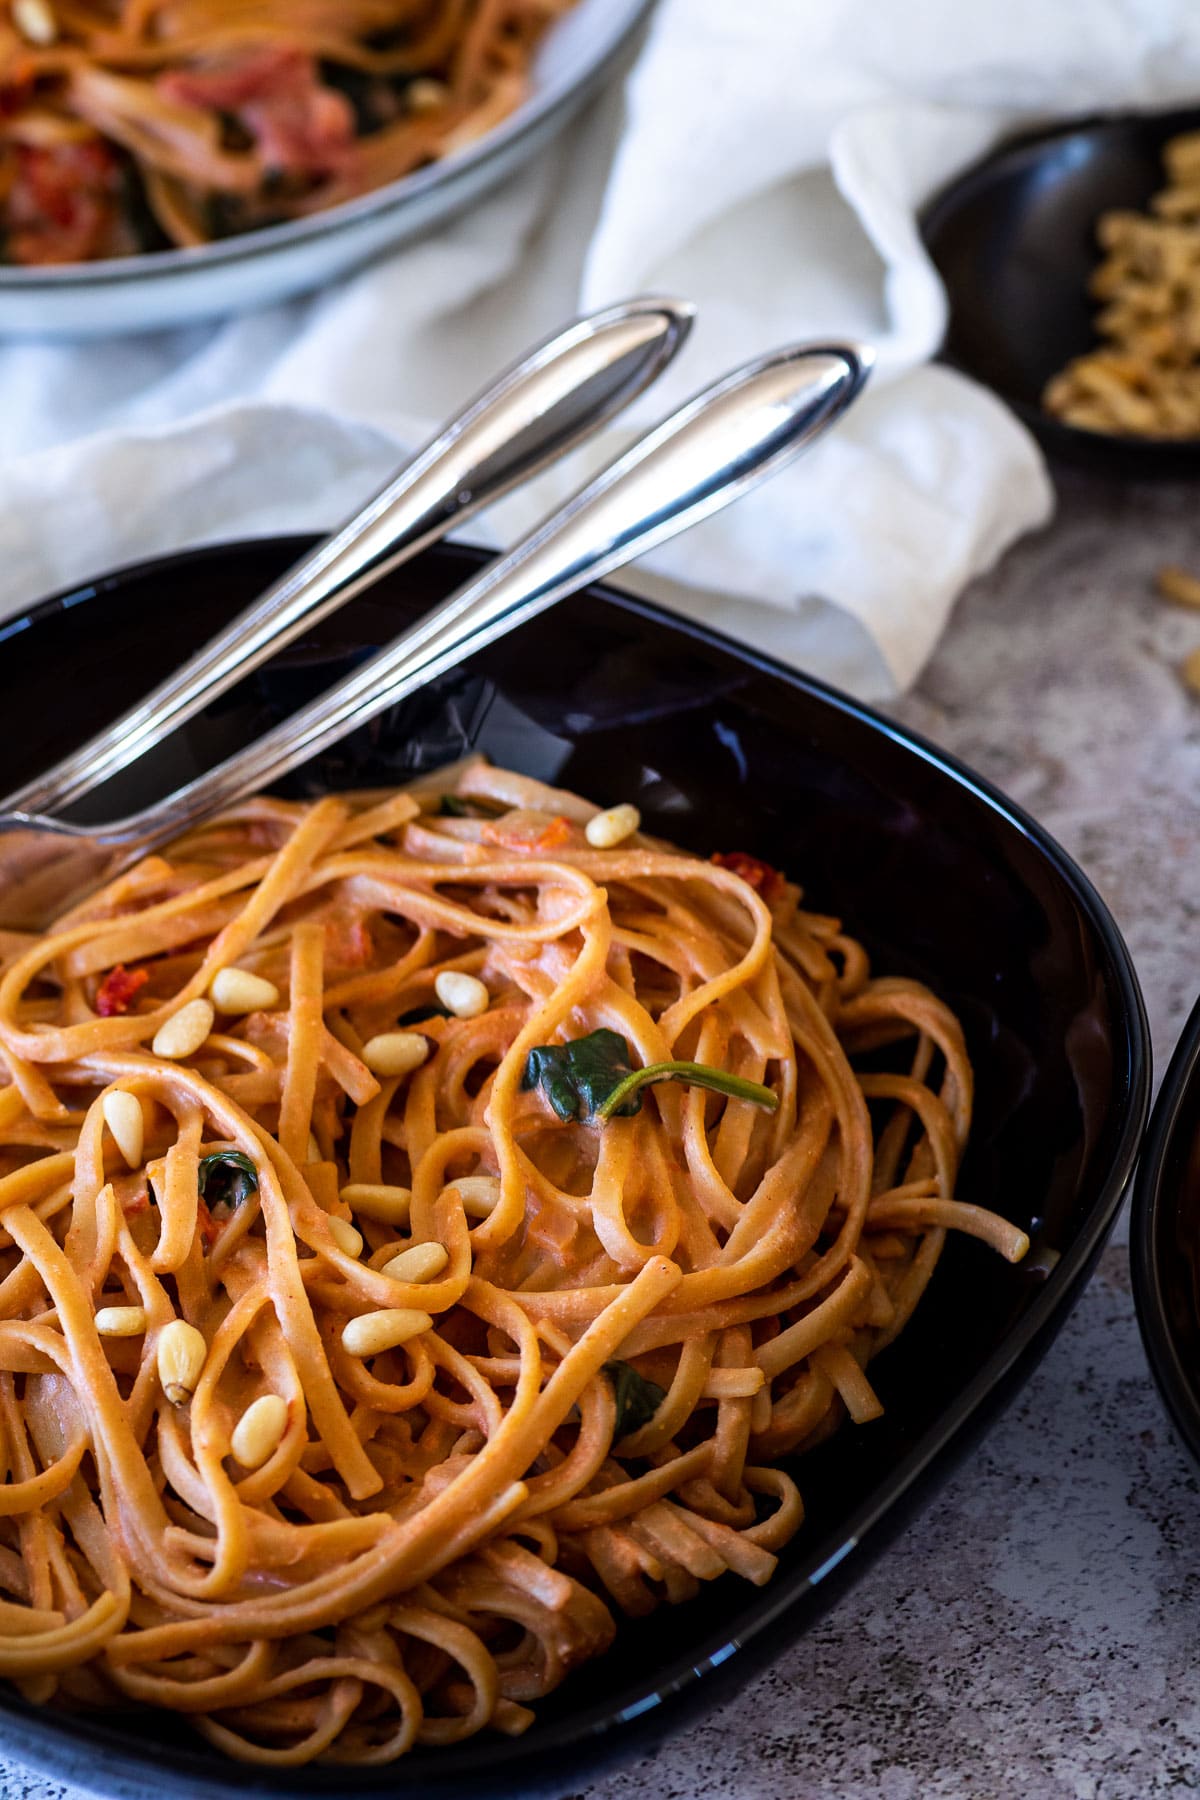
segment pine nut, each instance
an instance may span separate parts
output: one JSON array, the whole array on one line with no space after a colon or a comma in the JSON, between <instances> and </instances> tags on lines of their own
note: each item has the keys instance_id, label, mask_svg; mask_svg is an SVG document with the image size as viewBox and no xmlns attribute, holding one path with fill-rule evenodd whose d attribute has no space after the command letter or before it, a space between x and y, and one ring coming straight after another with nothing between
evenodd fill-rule
<instances>
[{"instance_id":1,"label":"pine nut","mask_svg":"<svg viewBox=\"0 0 1200 1800\"><path fill-rule=\"evenodd\" d=\"M383 1265L381 1272L391 1279L400 1282L423 1282L436 1279L449 1264L449 1254L442 1244L430 1242L414 1245L403 1251Z\"/></svg>"},{"instance_id":2,"label":"pine nut","mask_svg":"<svg viewBox=\"0 0 1200 1800\"><path fill-rule=\"evenodd\" d=\"M264 1394L253 1401L243 1414L232 1434L230 1448L237 1461L246 1469L256 1469L266 1462L279 1446L288 1423L288 1404L280 1395Z\"/></svg>"},{"instance_id":3,"label":"pine nut","mask_svg":"<svg viewBox=\"0 0 1200 1800\"><path fill-rule=\"evenodd\" d=\"M363 1244L362 1234L350 1223L336 1216L329 1216L328 1221L329 1230L337 1247L347 1256L356 1259L361 1255Z\"/></svg>"},{"instance_id":4,"label":"pine nut","mask_svg":"<svg viewBox=\"0 0 1200 1800\"><path fill-rule=\"evenodd\" d=\"M1182 567L1167 565L1158 570L1154 583L1159 594L1179 604L1194 608L1200 608L1200 580Z\"/></svg>"},{"instance_id":5,"label":"pine nut","mask_svg":"<svg viewBox=\"0 0 1200 1800\"><path fill-rule=\"evenodd\" d=\"M244 1014L278 1007L281 993L274 983L253 973L234 967L220 969L212 980L209 990L213 1002L220 1011L229 1014Z\"/></svg>"},{"instance_id":6,"label":"pine nut","mask_svg":"<svg viewBox=\"0 0 1200 1800\"><path fill-rule=\"evenodd\" d=\"M396 1076L408 1074L423 1064L429 1056L429 1041L418 1033L406 1031L394 1031L373 1036L364 1046L361 1058L370 1071L379 1076Z\"/></svg>"},{"instance_id":7,"label":"pine nut","mask_svg":"<svg viewBox=\"0 0 1200 1800\"><path fill-rule=\"evenodd\" d=\"M641 822L640 813L636 807L628 803L622 803L594 816L585 826L585 835L589 844L596 848L613 848L639 830Z\"/></svg>"},{"instance_id":8,"label":"pine nut","mask_svg":"<svg viewBox=\"0 0 1200 1800\"><path fill-rule=\"evenodd\" d=\"M58 36L58 26L54 15L46 0L12 0L11 15L18 30L27 41L42 47L55 43Z\"/></svg>"},{"instance_id":9,"label":"pine nut","mask_svg":"<svg viewBox=\"0 0 1200 1800\"><path fill-rule=\"evenodd\" d=\"M340 1197L356 1214L380 1223L397 1226L407 1223L412 1199L411 1190L405 1187L382 1184L352 1183L341 1188Z\"/></svg>"},{"instance_id":10,"label":"pine nut","mask_svg":"<svg viewBox=\"0 0 1200 1800\"><path fill-rule=\"evenodd\" d=\"M465 1212L470 1216L478 1218L488 1217L500 1199L501 1187L498 1179L490 1176L470 1176L454 1180L446 1185L457 1190L462 1199Z\"/></svg>"},{"instance_id":11,"label":"pine nut","mask_svg":"<svg viewBox=\"0 0 1200 1800\"><path fill-rule=\"evenodd\" d=\"M306 1161L310 1163L324 1161L323 1154L314 1133L310 1130L308 1140Z\"/></svg>"},{"instance_id":12,"label":"pine nut","mask_svg":"<svg viewBox=\"0 0 1200 1800\"><path fill-rule=\"evenodd\" d=\"M174 1319L164 1327L158 1338L156 1357L158 1372L165 1396L172 1405L180 1406L190 1399L199 1381L207 1356L207 1346L204 1338L198 1329L182 1319Z\"/></svg>"},{"instance_id":13,"label":"pine nut","mask_svg":"<svg viewBox=\"0 0 1200 1800\"><path fill-rule=\"evenodd\" d=\"M381 1309L350 1319L342 1331L342 1345L349 1354L356 1357L371 1357L400 1346L431 1328L433 1318L427 1313L413 1308Z\"/></svg>"},{"instance_id":14,"label":"pine nut","mask_svg":"<svg viewBox=\"0 0 1200 1800\"><path fill-rule=\"evenodd\" d=\"M410 109L415 112L426 112L438 109L447 103L449 96L449 89L441 82L427 76L410 81L405 90L404 97Z\"/></svg>"},{"instance_id":15,"label":"pine nut","mask_svg":"<svg viewBox=\"0 0 1200 1800\"><path fill-rule=\"evenodd\" d=\"M166 1059L179 1060L192 1055L205 1041L212 1029L214 1021L214 1008L207 999L197 998L188 1003L164 1023L154 1037L151 1048L154 1055Z\"/></svg>"},{"instance_id":16,"label":"pine nut","mask_svg":"<svg viewBox=\"0 0 1200 1800\"><path fill-rule=\"evenodd\" d=\"M94 1320L95 1327L100 1336L121 1337L135 1337L143 1334L147 1326L146 1312L143 1306L106 1306L96 1312Z\"/></svg>"},{"instance_id":17,"label":"pine nut","mask_svg":"<svg viewBox=\"0 0 1200 1800\"><path fill-rule=\"evenodd\" d=\"M141 1104L135 1095L124 1090L116 1090L104 1096L102 1107L103 1118L126 1164L131 1168L138 1168L142 1161L144 1142L144 1117Z\"/></svg>"},{"instance_id":18,"label":"pine nut","mask_svg":"<svg viewBox=\"0 0 1200 1800\"><path fill-rule=\"evenodd\" d=\"M436 976L434 985L437 1000L458 1018L469 1019L481 1016L490 1004L491 996L485 984L475 976L459 971L443 970Z\"/></svg>"}]
</instances>

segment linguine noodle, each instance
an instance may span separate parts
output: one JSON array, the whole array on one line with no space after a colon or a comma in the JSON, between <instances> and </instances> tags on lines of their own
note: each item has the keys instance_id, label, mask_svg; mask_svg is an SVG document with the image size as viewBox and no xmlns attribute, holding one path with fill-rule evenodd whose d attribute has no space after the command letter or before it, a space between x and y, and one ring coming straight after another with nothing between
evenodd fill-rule
<instances>
[{"instance_id":1,"label":"linguine noodle","mask_svg":"<svg viewBox=\"0 0 1200 1800\"><path fill-rule=\"evenodd\" d=\"M0 259L27 265L70 263L169 247L184 247L308 214L387 184L476 140L513 111L527 95L530 60L545 30L574 0L7 0L0 13Z\"/></svg>"},{"instance_id":2,"label":"linguine noodle","mask_svg":"<svg viewBox=\"0 0 1200 1800\"><path fill-rule=\"evenodd\" d=\"M0 1408L0 1672L36 1702L170 1708L231 1755L269 1765L387 1762L412 1748L527 1728L534 1703L613 1641L616 1619L684 1600L725 1572L762 1585L804 1516L790 1455L882 1410L865 1368L912 1316L952 1228L1019 1260L1024 1233L953 1196L971 1113L972 1073L954 1014L917 982L871 975L864 950L769 867L738 854L705 861L633 832L632 808L612 812L474 759L404 792L293 803L259 798L147 859L36 938L10 940L0 991ZM535 1072L564 1066L584 1038L593 1048L624 1039L631 1069L683 1060L726 1090L664 1080L603 1119L595 1086L570 1118Z\"/></svg>"}]
</instances>

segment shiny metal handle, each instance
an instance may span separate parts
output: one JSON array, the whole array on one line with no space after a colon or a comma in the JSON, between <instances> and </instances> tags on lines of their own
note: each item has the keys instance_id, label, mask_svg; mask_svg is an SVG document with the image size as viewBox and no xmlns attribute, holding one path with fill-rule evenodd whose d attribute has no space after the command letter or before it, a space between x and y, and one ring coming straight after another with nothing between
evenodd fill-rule
<instances>
[{"instance_id":1,"label":"shiny metal handle","mask_svg":"<svg viewBox=\"0 0 1200 1800\"><path fill-rule=\"evenodd\" d=\"M703 392L636 444L514 549L492 564L334 688L240 753L183 789L163 805L95 833L107 843L162 842L196 820L273 782L407 694L590 580L597 579L718 510L786 463L838 418L861 390L874 357L864 347L836 344L787 350L758 360Z\"/></svg>"},{"instance_id":2,"label":"shiny metal handle","mask_svg":"<svg viewBox=\"0 0 1200 1800\"><path fill-rule=\"evenodd\" d=\"M688 336L694 309L684 300L653 297L625 302L584 318L537 347L475 400L348 522L292 568L158 688L88 743L0 802L1 809L46 813L63 808L131 762L272 655L388 571L567 452L644 390L669 363Z\"/></svg>"}]
</instances>

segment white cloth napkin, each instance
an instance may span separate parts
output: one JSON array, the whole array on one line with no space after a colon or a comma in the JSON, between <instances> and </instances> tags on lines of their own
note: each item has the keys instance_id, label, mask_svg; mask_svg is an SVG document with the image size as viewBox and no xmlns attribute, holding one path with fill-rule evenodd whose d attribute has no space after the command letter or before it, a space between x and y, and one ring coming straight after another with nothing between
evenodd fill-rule
<instances>
[{"instance_id":1,"label":"white cloth napkin","mask_svg":"<svg viewBox=\"0 0 1200 1800\"><path fill-rule=\"evenodd\" d=\"M54 587L134 558L204 540L334 525L500 366L570 315L638 291L683 291L702 308L692 343L666 379L598 443L472 531L505 540L671 404L738 362L786 342L849 332L874 341L881 361L868 393L835 433L768 486L640 564L636 581L680 608L860 692L887 695L913 682L936 642L959 589L1051 510L1051 489L1032 439L993 396L931 361L943 330L944 295L919 245L914 215L925 198L1003 132L1029 119L1117 104L1167 104L1195 91L1200 77L1200 14L1190 0L1009 0L999 6L940 0L662 0L625 94L610 93L552 154L469 213L321 295L208 327L81 345L12 341L0 348L0 616Z\"/></svg>"}]
</instances>

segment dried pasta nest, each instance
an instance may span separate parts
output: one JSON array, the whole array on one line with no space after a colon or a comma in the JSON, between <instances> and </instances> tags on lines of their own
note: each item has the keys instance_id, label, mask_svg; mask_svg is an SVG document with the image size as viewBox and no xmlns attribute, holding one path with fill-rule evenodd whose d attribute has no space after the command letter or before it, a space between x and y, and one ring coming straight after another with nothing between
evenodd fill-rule
<instances>
[{"instance_id":1,"label":"dried pasta nest","mask_svg":"<svg viewBox=\"0 0 1200 1800\"><path fill-rule=\"evenodd\" d=\"M1120 209L1104 213L1097 224L1097 239L1105 254L1090 280L1089 291L1102 304L1094 319L1101 345L1072 361L1046 385L1042 401L1049 413L1078 428L1115 435L1177 439L1200 436L1200 131L1171 139L1163 153L1169 184L1151 198L1149 214Z\"/></svg>"}]
</instances>

